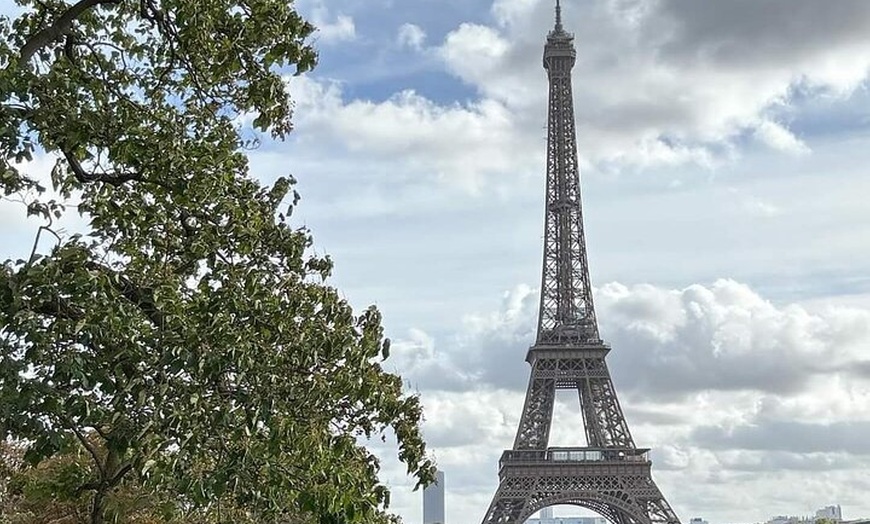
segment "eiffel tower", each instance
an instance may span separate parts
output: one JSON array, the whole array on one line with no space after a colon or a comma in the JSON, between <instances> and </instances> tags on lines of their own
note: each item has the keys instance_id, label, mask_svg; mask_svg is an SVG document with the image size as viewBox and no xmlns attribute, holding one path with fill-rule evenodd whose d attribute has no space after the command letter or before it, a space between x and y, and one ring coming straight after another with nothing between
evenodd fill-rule
<instances>
[{"instance_id":1,"label":"eiffel tower","mask_svg":"<svg viewBox=\"0 0 870 524\"><path fill-rule=\"evenodd\" d=\"M591 509L615 524L680 524L679 520L651 477L649 449L636 447L618 401L605 358L611 348L600 339L592 298L583 226L571 79L571 72L576 56L572 35L563 29L560 3L556 0L555 28L548 33L542 61L549 77L549 91L545 235L539 319L536 342L528 351L526 359L532 367L529 384L513 449L504 451L499 463L499 485L482 524L521 524L535 512L547 506L567 504ZM548 447L556 389L577 390L585 428L587 447Z\"/></svg>"}]
</instances>

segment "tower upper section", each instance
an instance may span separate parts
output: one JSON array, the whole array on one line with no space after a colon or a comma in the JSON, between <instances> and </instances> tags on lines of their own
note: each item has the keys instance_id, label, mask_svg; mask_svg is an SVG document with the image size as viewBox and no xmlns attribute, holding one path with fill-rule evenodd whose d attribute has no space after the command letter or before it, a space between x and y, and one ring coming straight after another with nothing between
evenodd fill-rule
<instances>
[{"instance_id":1,"label":"tower upper section","mask_svg":"<svg viewBox=\"0 0 870 524\"><path fill-rule=\"evenodd\" d=\"M570 347L600 343L591 290L583 223L571 75L576 56L572 35L563 29L561 17L561 5L557 0L555 27L548 33L543 56L543 66L547 70L549 82L546 197L543 265L537 345Z\"/></svg>"},{"instance_id":2,"label":"tower upper section","mask_svg":"<svg viewBox=\"0 0 870 524\"><path fill-rule=\"evenodd\" d=\"M547 40L544 51L543 62L544 67L550 75L557 74L564 74L569 75L575 61L576 55L576 51L573 45L574 35L565 31L562 24L561 11L561 6L558 0L556 1L556 16L554 28L548 33Z\"/></svg>"}]
</instances>

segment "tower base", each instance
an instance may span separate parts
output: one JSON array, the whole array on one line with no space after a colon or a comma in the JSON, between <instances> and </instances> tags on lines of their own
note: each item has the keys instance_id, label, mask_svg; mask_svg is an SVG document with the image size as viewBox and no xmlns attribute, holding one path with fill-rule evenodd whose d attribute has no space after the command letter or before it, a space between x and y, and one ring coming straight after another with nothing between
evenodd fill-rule
<instances>
[{"instance_id":1,"label":"tower base","mask_svg":"<svg viewBox=\"0 0 870 524\"><path fill-rule=\"evenodd\" d=\"M522 524L534 513L545 507L560 504L574 505L595 511L615 524L680 524L678 519L652 479L648 450L628 448L553 448L541 450L505 450L499 464L499 486L482 524Z\"/></svg>"}]
</instances>

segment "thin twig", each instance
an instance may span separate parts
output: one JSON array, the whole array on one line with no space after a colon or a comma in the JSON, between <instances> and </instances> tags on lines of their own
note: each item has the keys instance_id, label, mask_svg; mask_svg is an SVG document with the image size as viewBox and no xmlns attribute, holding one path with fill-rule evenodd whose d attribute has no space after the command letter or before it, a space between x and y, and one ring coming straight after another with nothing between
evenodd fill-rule
<instances>
[{"instance_id":1,"label":"thin twig","mask_svg":"<svg viewBox=\"0 0 870 524\"><path fill-rule=\"evenodd\" d=\"M57 239L59 243L63 241L62 240L57 233L52 230L51 228L53 221L52 217L48 214L47 218L49 222L48 226L44 225L39 227L36 235L32 250L27 262L27 266L30 266L34 262L42 231L47 231L53 235Z\"/></svg>"}]
</instances>

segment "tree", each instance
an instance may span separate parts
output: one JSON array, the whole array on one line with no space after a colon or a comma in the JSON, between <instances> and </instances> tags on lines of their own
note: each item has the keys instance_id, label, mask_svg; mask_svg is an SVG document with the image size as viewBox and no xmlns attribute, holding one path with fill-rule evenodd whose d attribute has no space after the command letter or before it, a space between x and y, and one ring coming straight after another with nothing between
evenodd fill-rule
<instances>
[{"instance_id":1,"label":"tree","mask_svg":"<svg viewBox=\"0 0 870 524\"><path fill-rule=\"evenodd\" d=\"M14 19L0 17L0 188L5 198L23 203L26 214L43 220L28 259L6 261L0 271L0 437L28 443L24 459L35 465L72 450L89 459L89 470L76 489L87 497L91 524L105 521L108 501L127 483L176 496L179 508L208 509L224 500L258 522L280 522L293 512L313 515L323 523L384 521L390 493L378 480L379 461L357 441L395 431L399 457L421 484L433 480L420 431L421 408L417 397L404 394L400 377L385 372L379 363L390 351L375 308L357 314L326 281L333 267L329 258L311 255L312 238L307 230L292 227L288 218L298 198L289 175L264 188L250 176L238 122L250 118L255 129L281 139L292 129L290 103L281 74L310 70L317 58L308 42L314 28L285 0L18 0L23 12ZM37 153L57 157L50 185L23 173L20 165ZM83 234L67 234L53 225L69 208L82 215L89 225Z\"/></svg>"}]
</instances>

